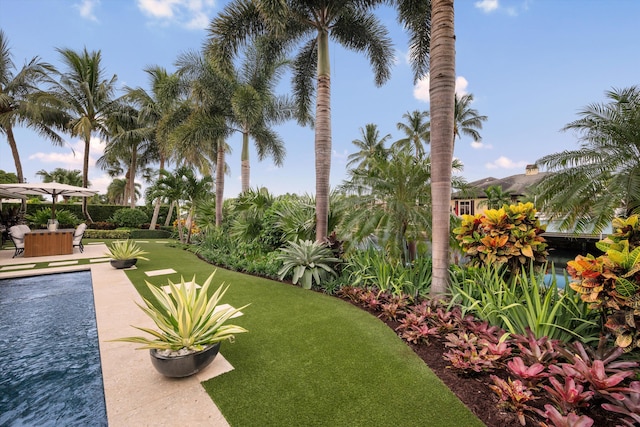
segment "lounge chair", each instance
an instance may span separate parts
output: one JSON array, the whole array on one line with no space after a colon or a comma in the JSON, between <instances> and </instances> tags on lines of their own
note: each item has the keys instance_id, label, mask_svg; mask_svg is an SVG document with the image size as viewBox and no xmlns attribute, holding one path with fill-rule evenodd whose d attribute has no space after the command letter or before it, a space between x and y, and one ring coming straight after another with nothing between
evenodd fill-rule
<instances>
[{"instance_id":1,"label":"lounge chair","mask_svg":"<svg viewBox=\"0 0 640 427\"><path fill-rule=\"evenodd\" d=\"M13 258L23 253L24 251L24 235L30 232L29 226L25 225L16 225L9 228L9 235L13 242L15 247L15 252Z\"/></svg>"},{"instance_id":2,"label":"lounge chair","mask_svg":"<svg viewBox=\"0 0 640 427\"><path fill-rule=\"evenodd\" d=\"M81 253L83 253L84 245L83 247L82 239L87 226L85 223L81 223L76 229L73 236L73 247L78 247Z\"/></svg>"}]
</instances>

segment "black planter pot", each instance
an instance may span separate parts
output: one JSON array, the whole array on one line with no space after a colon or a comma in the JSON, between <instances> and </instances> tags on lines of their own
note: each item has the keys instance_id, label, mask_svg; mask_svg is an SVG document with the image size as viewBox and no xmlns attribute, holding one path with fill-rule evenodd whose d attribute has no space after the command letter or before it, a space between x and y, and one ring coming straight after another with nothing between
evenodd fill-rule
<instances>
[{"instance_id":1,"label":"black planter pot","mask_svg":"<svg viewBox=\"0 0 640 427\"><path fill-rule=\"evenodd\" d=\"M152 363L158 372L168 377L180 378L192 375L207 367L215 358L219 351L221 343L217 342L211 346L201 351L182 356L168 357L162 356L158 354L156 349L150 349L150 355Z\"/></svg>"},{"instance_id":2,"label":"black planter pot","mask_svg":"<svg viewBox=\"0 0 640 427\"><path fill-rule=\"evenodd\" d=\"M137 262L137 258L132 259L120 260L116 260L114 259L110 260L110 263L114 268L119 269L129 268L136 264Z\"/></svg>"}]
</instances>

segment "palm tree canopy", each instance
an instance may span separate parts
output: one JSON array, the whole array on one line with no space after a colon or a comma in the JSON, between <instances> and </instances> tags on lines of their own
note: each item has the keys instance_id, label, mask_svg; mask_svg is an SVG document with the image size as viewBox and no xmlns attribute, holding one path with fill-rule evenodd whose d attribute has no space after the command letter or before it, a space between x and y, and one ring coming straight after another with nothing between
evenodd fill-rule
<instances>
[{"instance_id":1,"label":"palm tree canopy","mask_svg":"<svg viewBox=\"0 0 640 427\"><path fill-rule=\"evenodd\" d=\"M371 13L376 6L386 3L386 0L376 0L363 2L359 0L341 0L317 2L298 1L276 2L265 0L236 0L229 3L221 13L210 23L208 51L218 62L222 68L231 69L231 65L241 46L262 35L267 35L271 38L267 42L275 54L284 51L291 51L298 47L298 53L293 62L294 71L292 81L297 106L296 117L301 123L309 123L314 91L314 79L320 73L329 73L328 57L318 59L320 36L325 33L331 40L350 50L366 53L374 72L375 85L382 85L390 76L391 67L394 57L391 49L392 43L385 26Z\"/></svg>"},{"instance_id":2,"label":"palm tree canopy","mask_svg":"<svg viewBox=\"0 0 640 427\"><path fill-rule=\"evenodd\" d=\"M376 124L370 123L359 129L363 138L353 140L352 143L360 150L349 155L348 158L347 168L351 167L368 169L375 164L378 158L386 157L387 153L385 146L385 142L391 138L390 134L381 137Z\"/></svg>"},{"instance_id":3,"label":"palm tree canopy","mask_svg":"<svg viewBox=\"0 0 640 427\"><path fill-rule=\"evenodd\" d=\"M406 119L406 123L401 122L397 123L397 129L403 133L405 137L393 143L392 149L414 148L417 158L423 158L426 152L424 145L428 145L430 141L430 132L429 111L424 111L414 110L416 111L404 113L402 117Z\"/></svg>"},{"instance_id":4,"label":"palm tree canopy","mask_svg":"<svg viewBox=\"0 0 640 427\"><path fill-rule=\"evenodd\" d=\"M454 134L454 138L460 138L462 134L468 136L474 139L474 141L479 141L482 139L480 133L477 131L482 129L482 123L487 120L487 116L479 115L478 111L470 106L474 99L472 94L466 94L460 97L456 93L455 98L455 113Z\"/></svg>"},{"instance_id":5,"label":"palm tree canopy","mask_svg":"<svg viewBox=\"0 0 640 427\"><path fill-rule=\"evenodd\" d=\"M542 210L553 218L562 219L561 228L567 229L600 231L610 223L618 209L624 211L624 215L640 212L640 89L637 85L626 88L606 91L608 102L588 105L578 113L580 118L566 125L562 131L576 131L580 142L580 149L568 150L542 157L536 163L554 173L542 180L537 188L539 201L543 203Z\"/></svg>"}]
</instances>

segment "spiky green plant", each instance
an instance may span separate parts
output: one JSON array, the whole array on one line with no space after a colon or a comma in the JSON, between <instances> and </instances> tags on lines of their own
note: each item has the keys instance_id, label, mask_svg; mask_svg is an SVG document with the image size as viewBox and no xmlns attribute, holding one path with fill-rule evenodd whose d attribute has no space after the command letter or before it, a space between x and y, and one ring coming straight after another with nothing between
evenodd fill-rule
<instances>
[{"instance_id":1,"label":"spiky green plant","mask_svg":"<svg viewBox=\"0 0 640 427\"><path fill-rule=\"evenodd\" d=\"M283 266L278 273L280 281L292 272L292 281L295 285L301 280L301 286L305 289L311 289L314 278L318 286L329 275L336 276L336 273L331 264L335 264L341 260L334 257L331 251L326 245L309 240L301 240L297 242L293 241L289 241L286 247L280 249L281 253L278 255L278 259L283 262Z\"/></svg>"},{"instance_id":2,"label":"spiky green plant","mask_svg":"<svg viewBox=\"0 0 640 427\"><path fill-rule=\"evenodd\" d=\"M143 344L139 349L179 350L184 349L195 351L199 351L210 345L226 340L233 341L236 334L249 331L237 325L225 325L225 322L248 306L248 304L238 308L227 307L223 309L217 306L228 289L228 284L225 288L223 282L210 297L209 292L215 270L207 279L198 291L195 286L186 285L183 276L179 284L168 281L170 291L166 292L145 280L147 286L157 301L157 305L144 298L145 307L136 303L155 323L159 331L144 327L133 326L138 329L149 334L154 338L142 337L126 337L113 340ZM195 275L191 283L195 284Z\"/></svg>"},{"instance_id":3,"label":"spiky green plant","mask_svg":"<svg viewBox=\"0 0 640 427\"><path fill-rule=\"evenodd\" d=\"M148 254L148 252L144 251L132 240L127 239L113 242L108 247L108 251L104 255L110 257L115 260L125 260L137 258L138 259L147 260L149 259L143 256Z\"/></svg>"}]
</instances>

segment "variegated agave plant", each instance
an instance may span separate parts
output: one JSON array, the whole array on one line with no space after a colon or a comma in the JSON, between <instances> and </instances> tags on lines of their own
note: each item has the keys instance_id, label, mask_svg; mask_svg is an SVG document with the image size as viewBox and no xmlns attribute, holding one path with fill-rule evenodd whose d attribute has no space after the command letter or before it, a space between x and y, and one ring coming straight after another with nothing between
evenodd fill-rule
<instances>
[{"instance_id":1,"label":"variegated agave plant","mask_svg":"<svg viewBox=\"0 0 640 427\"><path fill-rule=\"evenodd\" d=\"M249 331L239 326L224 323L249 305L238 308L227 307L223 308L217 307L229 287L223 284L209 297L209 291L215 271L208 278L199 290L194 286L189 286L181 277L181 282L177 284L169 281L169 291L166 292L148 282L146 284L157 301L156 305L143 297L145 306L137 304L153 321L159 330L136 326L133 327L151 335L151 337L126 337L113 340L143 344L139 349L178 350L184 349L192 351L199 351L215 343L226 340L233 341L236 334ZM194 275L192 283L196 284Z\"/></svg>"}]
</instances>

